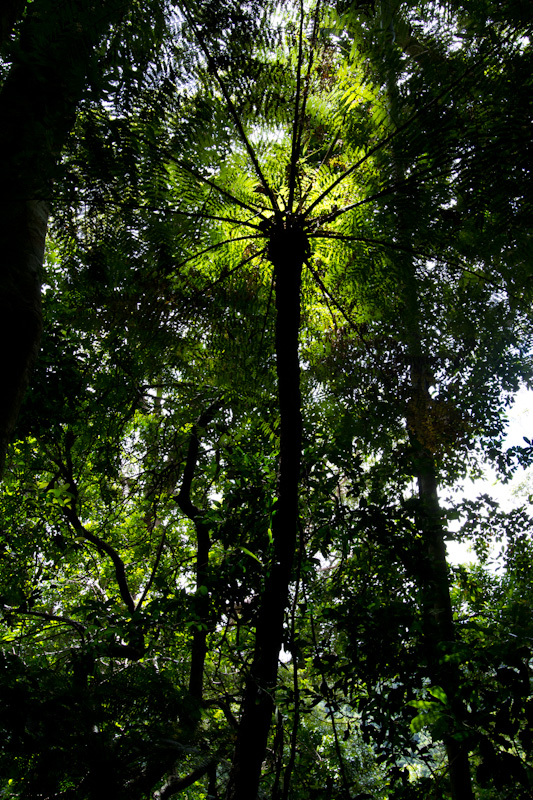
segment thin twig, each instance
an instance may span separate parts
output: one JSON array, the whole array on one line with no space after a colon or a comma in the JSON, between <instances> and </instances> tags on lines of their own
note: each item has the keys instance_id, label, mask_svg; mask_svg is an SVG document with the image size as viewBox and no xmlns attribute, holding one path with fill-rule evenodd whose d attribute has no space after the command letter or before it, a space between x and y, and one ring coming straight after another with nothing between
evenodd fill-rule
<instances>
[{"instance_id":1,"label":"thin twig","mask_svg":"<svg viewBox=\"0 0 533 800\"><path fill-rule=\"evenodd\" d=\"M473 270L467 267L460 261L447 258L406 246L395 243L390 241L346 234L326 231L308 234L309 238L318 238L335 239L343 241L355 241L388 248L419 258L429 261L433 261L469 274L484 281L495 288L500 290L503 288L501 284L481 272ZM509 293L511 297L516 296Z\"/></svg>"},{"instance_id":2,"label":"thin twig","mask_svg":"<svg viewBox=\"0 0 533 800\"><path fill-rule=\"evenodd\" d=\"M80 622L71 618L46 612L27 610L2 605L3 610L9 614L14 614L34 617L42 619L46 621L52 621L68 625L76 630L80 635L83 640L85 637L86 626Z\"/></svg>"}]
</instances>

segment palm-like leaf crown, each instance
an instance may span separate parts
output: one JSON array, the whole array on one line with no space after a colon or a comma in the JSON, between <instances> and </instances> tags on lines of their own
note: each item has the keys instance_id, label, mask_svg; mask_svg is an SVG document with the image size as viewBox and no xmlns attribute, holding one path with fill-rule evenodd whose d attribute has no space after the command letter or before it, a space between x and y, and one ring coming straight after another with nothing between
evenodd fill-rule
<instances>
[{"instance_id":1,"label":"palm-like leaf crown","mask_svg":"<svg viewBox=\"0 0 533 800\"><path fill-rule=\"evenodd\" d=\"M476 32L477 46L449 47L462 22L451 14L432 29L411 3L392 15L367 3L347 4L341 18L324 4L267 7L184 3L143 39L128 34L129 23L101 47L108 87L104 102L87 97L62 167L67 177L58 192L45 297L49 326L36 384L42 392L26 409L35 434L16 456L27 468L23 493L6 494L4 507L25 565L11 581L10 605L22 607L35 554L45 566L35 580L44 593L33 607L36 641L44 641L51 608L65 627L54 644L58 662L83 647L107 668L111 658L139 657L142 636L179 686L185 686L191 635L205 625L216 646L208 656L209 700L220 702L219 682L235 701L250 667L251 626L273 557L272 524L279 456L274 358L274 296L281 270L304 265L301 298L300 356L305 417L298 577L305 575L305 603L295 587L290 646L312 656L310 705L330 700L327 669L338 687L342 682L323 656L330 637L343 636L342 670L369 719L386 695L361 686L415 673L419 692L426 681L417 634L421 594L414 584L420 540L412 515L410 485L421 449L451 481L465 470L474 438L494 449L502 430L501 404L527 370L519 355L530 346L530 326L517 309L527 292L528 241L517 221L530 206L527 181L520 181L514 155L501 151L515 182L512 203L488 167L498 141L487 109L476 100L489 86L509 112L510 135L517 137L519 113L501 83L503 74L526 72L519 45L498 28ZM209 569L200 583L194 563L202 530L198 520L210 531ZM385 641L385 617L392 608L405 627L397 642ZM170 716L145 734L151 743L176 735ZM143 709L128 711L116 698L117 713L144 730ZM207 733L194 733L206 748L219 736L218 707ZM195 438L200 442L193 481L184 478ZM300 606L328 606L314 628ZM180 735L193 716L176 696ZM48 577L60 546L65 567L60 578ZM29 489L37 474L46 503ZM126 756L124 772L137 770L136 756ZM348 619L341 603L352 609L359 628ZM408 727L401 747L413 748ZM60 410L47 393L65 398ZM54 587L59 579L63 591L58 605ZM110 723L110 751L118 739ZM150 672L146 685L160 686Z\"/></svg>"}]
</instances>

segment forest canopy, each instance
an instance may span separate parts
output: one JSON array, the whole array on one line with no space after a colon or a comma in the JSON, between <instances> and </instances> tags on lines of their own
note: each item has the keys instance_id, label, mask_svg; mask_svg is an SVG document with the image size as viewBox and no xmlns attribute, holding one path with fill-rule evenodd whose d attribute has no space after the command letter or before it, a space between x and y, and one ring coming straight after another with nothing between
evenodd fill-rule
<instances>
[{"instance_id":1,"label":"forest canopy","mask_svg":"<svg viewBox=\"0 0 533 800\"><path fill-rule=\"evenodd\" d=\"M532 385L532 218L533 14L521 0L202 1L194 0L8 0L0 11L0 254L0 328L4 393L0 401L0 797L27 800L160 800L181 795L193 800L426 800L519 800L533 793L532 592L529 575L533 552L529 503L506 512L488 495L466 498L462 486L491 468L504 483L533 460L531 431L520 446L505 447L507 412L519 387ZM469 542L478 557L474 565L449 564L446 543Z\"/></svg>"}]
</instances>

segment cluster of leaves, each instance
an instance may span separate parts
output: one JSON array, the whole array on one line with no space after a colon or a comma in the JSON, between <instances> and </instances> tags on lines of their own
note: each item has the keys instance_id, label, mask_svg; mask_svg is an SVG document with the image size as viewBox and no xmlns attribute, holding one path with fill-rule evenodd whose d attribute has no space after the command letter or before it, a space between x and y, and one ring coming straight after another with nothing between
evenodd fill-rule
<instances>
[{"instance_id":1,"label":"cluster of leaves","mask_svg":"<svg viewBox=\"0 0 533 800\"><path fill-rule=\"evenodd\" d=\"M58 171L44 280L45 333L2 487L0 545L2 797L166 798L188 788L189 797L221 796L228 779L241 702L253 655L255 622L273 562L272 531L279 463L271 238L277 219L298 220L309 241L302 286L300 351L304 425L299 537L287 612L275 715L263 768L261 795L272 799L450 797L443 742L462 742L471 754L478 797L488 800L530 796L533 782L529 514L496 515L485 501L462 505L463 532L483 554L492 531L508 539L502 578L480 568L458 568L450 578L457 634L430 647L432 569L415 482L430 462L440 486L452 486L490 461L509 474L517 459L502 452L506 407L520 383L531 378L531 183L528 168L531 56L528 26L513 3L423 3L262 4L244 3L134 4L104 41ZM451 663L459 676L453 699L435 679Z\"/></svg>"}]
</instances>

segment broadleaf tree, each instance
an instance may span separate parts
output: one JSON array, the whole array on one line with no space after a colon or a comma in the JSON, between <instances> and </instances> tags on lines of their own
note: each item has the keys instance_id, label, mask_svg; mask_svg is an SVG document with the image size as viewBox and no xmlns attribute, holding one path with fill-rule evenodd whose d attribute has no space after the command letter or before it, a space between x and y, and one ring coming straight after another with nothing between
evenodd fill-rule
<instances>
[{"instance_id":1,"label":"broadleaf tree","mask_svg":"<svg viewBox=\"0 0 533 800\"><path fill-rule=\"evenodd\" d=\"M59 98L69 112L57 125L47 117L50 158L37 163L32 114L19 114L5 134L33 183L21 203L51 204L41 221L49 224L43 281L44 326L41 349L8 454L2 494L2 762L6 797L223 797L452 797L527 797L531 790L528 594L524 573L529 551L527 512L492 512L489 500L443 505L444 494L491 463L506 477L531 458L531 446L504 452L505 410L520 383L530 381L530 184L528 168L530 21L512 5L390 2L375 3L193 4L118 5L86 40L89 56L81 56L67 28L62 43L81 59L75 91ZM65 67L59 44L42 60L43 37L25 33L44 18L36 2L1 18L5 52L4 103L30 40L34 74L55 96L46 59ZM483 557L492 534L506 542L503 578L483 568L450 570L446 560L447 519L455 516ZM38 338L38 324L28 348L12 350L5 432L10 434ZM6 218L6 243L27 254L28 236ZM39 253L33 255L31 296L37 304ZM95 21L76 22L77 4L68 21L79 34ZM9 273L24 283L28 269L20 264ZM5 303L17 315L7 277ZM49 9L50 31L62 23Z\"/></svg>"}]
</instances>

